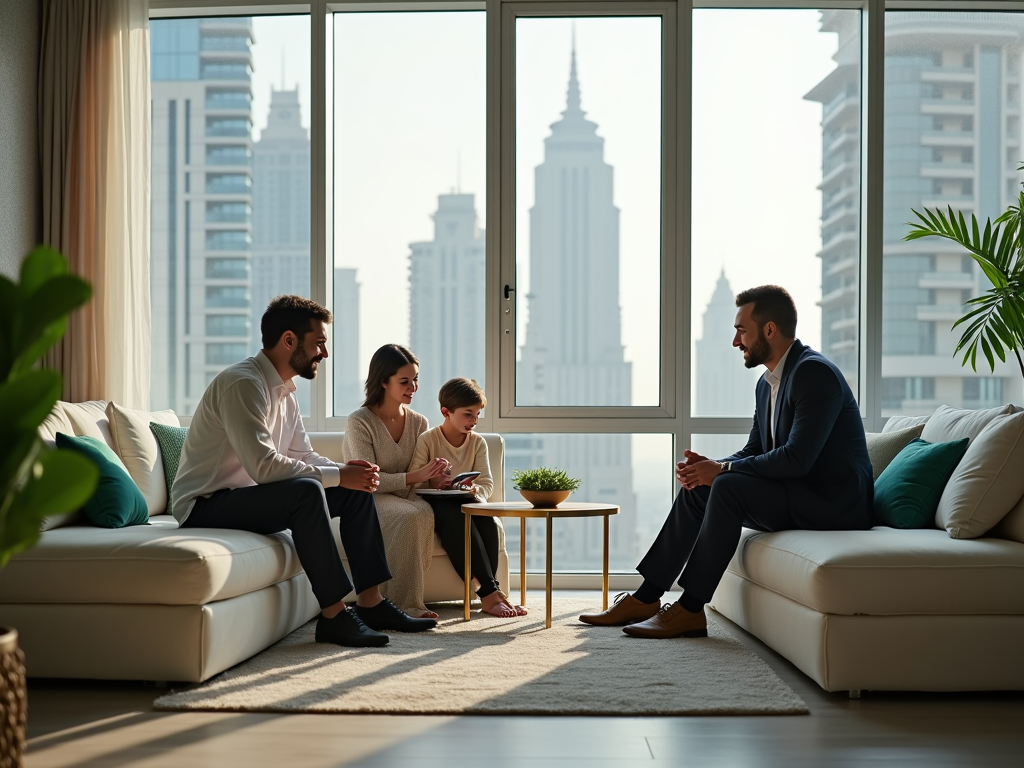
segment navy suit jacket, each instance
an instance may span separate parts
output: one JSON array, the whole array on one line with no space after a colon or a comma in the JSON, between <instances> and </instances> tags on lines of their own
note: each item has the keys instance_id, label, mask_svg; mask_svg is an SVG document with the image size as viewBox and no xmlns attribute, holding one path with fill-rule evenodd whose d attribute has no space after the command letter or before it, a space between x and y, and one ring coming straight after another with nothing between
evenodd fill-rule
<instances>
[{"instance_id":1,"label":"navy suit jacket","mask_svg":"<svg viewBox=\"0 0 1024 768\"><path fill-rule=\"evenodd\" d=\"M782 482L787 486L791 516L801 528L821 530L866 529L872 527L873 479L860 410L844 376L834 364L818 352L795 340L787 357L777 398L774 448L770 447L770 386L762 376L756 386L756 407L749 439L743 449L729 457L734 472Z\"/></svg>"}]
</instances>

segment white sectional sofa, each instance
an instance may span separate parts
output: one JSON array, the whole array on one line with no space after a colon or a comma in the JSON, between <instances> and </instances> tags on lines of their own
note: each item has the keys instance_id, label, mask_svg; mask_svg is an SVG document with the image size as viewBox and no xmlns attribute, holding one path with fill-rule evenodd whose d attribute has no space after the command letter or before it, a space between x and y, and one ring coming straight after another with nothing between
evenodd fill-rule
<instances>
[{"instance_id":1,"label":"white sectional sofa","mask_svg":"<svg viewBox=\"0 0 1024 768\"><path fill-rule=\"evenodd\" d=\"M179 529L174 518L151 506L150 524L117 529L96 528L73 520L52 521L36 546L14 557L0 572L0 624L18 629L29 676L200 682L264 649L315 616L319 610L287 532L270 536L218 529ZM52 442L56 432L97 437L116 450L104 401L76 404L60 403L40 431ZM437 541L425 588L426 601L462 600L463 585ZM498 435L486 435L492 472L497 480L491 501L503 500L503 442ZM342 433L312 433L311 439L317 452L340 461ZM147 477L136 477L136 483L160 490L164 483L162 463L157 453ZM497 576L506 592L510 582L503 538Z\"/></svg>"},{"instance_id":2,"label":"white sectional sofa","mask_svg":"<svg viewBox=\"0 0 1024 768\"><path fill-rule=\"evenodd\" d=\"M1024 678L1021 650L1024 646L1024 498L994 528L979 538L952 538L945 528L903 530L880 526L867 531L824 531L744 532L739 547L710 605L767 644L829 691L894 690L934 691L1023 690ZM1021 482L1024 465L1001 468ZM979 510L994 502L991 490L980 502Z\"/></svg>"}]
</instances>

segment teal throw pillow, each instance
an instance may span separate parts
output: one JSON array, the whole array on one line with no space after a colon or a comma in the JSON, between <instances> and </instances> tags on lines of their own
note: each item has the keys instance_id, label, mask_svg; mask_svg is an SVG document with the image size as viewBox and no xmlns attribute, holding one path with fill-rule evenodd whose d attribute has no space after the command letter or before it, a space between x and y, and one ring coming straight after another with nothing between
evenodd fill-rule
<instances>
[{"instance_id":1,"label":"teal throw pillow","mask_svg":"<svg viewBox=\"0 0 1024 768\"><path fill-rule=\"evenodd\" d=\"M100 475L97 490L81 509L88 520L97 527L114 528L147 524L149 519L147 503L142 493L132 479L123 463L110 447L97 438L86 436L71 436L58 432L56 436L56 447L76 451L89 459L97 466Z\"/></svg>"},{"instance_id":2,"label":"teal throw pillow","mask_svg":"<svg viewBox=\"0 0 1024 768\"><path fill-rule=\"evenodd\" d=\"M879 524L902 529L935 527L934 518L939 501L947 482L968 448L969 438L944 443L929 443L917 437L902 449L880 475L874 485L874 517Z\"/></svg>"},{"instance_id":3,"label":"teal throw pillow","mask_svg":"<svg viewBox=\"0 0 1024 768\"><path fill-rule=\"evenodd\" d=\"M155 436L160 447L167 488L168 499L170 499L171 488L179 466L181 454L188 429L184 427L180 427L150 422L150 428Z\"/></svg>"}]
</instances>

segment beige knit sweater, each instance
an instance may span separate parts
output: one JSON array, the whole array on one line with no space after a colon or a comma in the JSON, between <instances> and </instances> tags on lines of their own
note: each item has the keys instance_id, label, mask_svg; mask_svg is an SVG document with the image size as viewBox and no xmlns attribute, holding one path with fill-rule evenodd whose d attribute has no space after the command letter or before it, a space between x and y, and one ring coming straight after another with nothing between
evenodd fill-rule
<instances>
[{"instance_id":1,"label":"beige knit sweater","mask_svg":"<svg viewBox=\"0 0 1024 768\"><path fill-rule=\"evenodd\" d=\"M392 580L381 586L381 592L400 608L413 616L420 616L426 609L422 599L425 575L430 566L434 548L433 514L430 506L407 485L406 477L418 437L427 430L427 418L407 408L405 427L400 440L396 443L381 420L367 408L363 407L349 415L342 450L344 460L364 459L378 465L380 469L380 484L374 496L384 540L386 557L392 574Z\"/></svg>"}]
</instances>

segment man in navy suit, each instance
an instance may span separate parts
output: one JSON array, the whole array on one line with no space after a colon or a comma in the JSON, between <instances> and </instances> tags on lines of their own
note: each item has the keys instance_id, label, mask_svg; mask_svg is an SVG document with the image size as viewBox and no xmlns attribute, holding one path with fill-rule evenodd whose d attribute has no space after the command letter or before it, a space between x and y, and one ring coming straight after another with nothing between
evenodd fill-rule
<instances>
[{"instance_id":1,"label":"man in navy suit","mask_svg":"<svg viewBox=\"0 0 1024 768\"><path fill-rule=\"evenodd\" d=\"M784 288L768 284L739 293L733 345L742 351L746 368L764 365L767 370L756 386L756 408L748 443L738 452L718 462L686 450L685 461L677 463L677 481L682 485L663 528L637 569L645 581L633 595L624 594L606 611L579 617L585 623L604 626L623 626L624 633L641 638L704 637L708 634L704 606L710 600L737 547L742 527L768 532L789 529L832 530L870 529L873 498L872 474L859 407L842 373L832 362L795 338L797 315L793 300ZM662 607L661 598L677 579L684 592L678 602Z\"/></svg>"}]
</instances>

